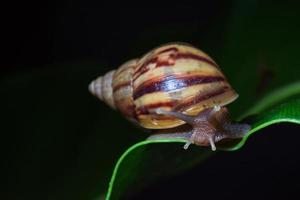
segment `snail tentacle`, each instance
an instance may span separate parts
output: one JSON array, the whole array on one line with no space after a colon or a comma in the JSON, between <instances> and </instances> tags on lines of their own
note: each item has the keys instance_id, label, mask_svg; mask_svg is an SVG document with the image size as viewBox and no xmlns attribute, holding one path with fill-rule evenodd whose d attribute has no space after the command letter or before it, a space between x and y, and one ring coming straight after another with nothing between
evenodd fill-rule
<instances>
[{"instance_id":1,"label":"snail tentacle","mask_svg":"<svg viewBox=\"0 0 300 200\"><path fill-rule=\"evenodd\" d=\"M192 116L186 115L182 113L173 111L168 111L160 108L158 109L157 109L153 112L160 115L166 115L173 116L184 121L188 123L193 123L194 119L194 117Z\"/></svg>"}]
</instances>

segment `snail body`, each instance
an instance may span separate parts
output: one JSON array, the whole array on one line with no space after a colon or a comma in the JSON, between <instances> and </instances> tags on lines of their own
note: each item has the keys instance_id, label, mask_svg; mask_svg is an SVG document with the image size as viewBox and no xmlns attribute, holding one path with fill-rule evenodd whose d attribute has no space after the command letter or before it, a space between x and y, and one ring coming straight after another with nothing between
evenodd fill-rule
<instances>
[{"instance_id":1,"label":"snail body","mask_svg":"<svg viewBox=\"0 0 300 200\"><path fill-rule=\"evenodd\" d=\"M227 110L224 106L230 103L236 99L238 95L232 88L221 71L218 65L206 54L200 50L190 45L181 43L170 43L154 49L140 58L131 60L125 63L116 70L111 71L93 81L89 86L90 92L108 104L111 108L119 110L126 118L139 124L146 129L173 130L168 134L161 134L153 136L150 138L179 137L187 139L187 144L194 143L203 146L211 145L214 150L215 148L214 143L224 138L233 137L241 137L251 128L247 125L231 126L227 116ZM174 128L182 126L187 123L193 128L187 132L174 133ZM194 136L199 134L204 137L199 138ZM237 128L240 134L237 134ZM226 132L235 132L231 134Z\"/></svg>"}]
</instances>

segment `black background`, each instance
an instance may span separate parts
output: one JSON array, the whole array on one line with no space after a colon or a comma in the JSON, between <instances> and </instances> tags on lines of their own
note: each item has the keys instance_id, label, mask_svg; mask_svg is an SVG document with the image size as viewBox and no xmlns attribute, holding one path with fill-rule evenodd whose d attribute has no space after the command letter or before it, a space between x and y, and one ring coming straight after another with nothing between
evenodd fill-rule
<instances>
[{"instance_id":1,"label":"black background","mask_svg":"<svg viewBox=\"0 0 300 200\"><path fill-rule=\"evenodd\" d=\"M13 2L6 5L1 30L3 34L1 47L4 51L1 61L1 76L42 68L46 65L65 62L100 61L106 63L107 69L118 65L129 58L136 56L159 44L171 41L185 41L199 46L202 42L198 35L189 34L184 31L177 31L159 36L159 29L167 30L173 27L177 30L190 29L199 34L214 26L215 20L223 17L230 16L232 5L231 1L200 1L196 3L174 3L163 5L140 1L137 5L122 5L116 2L106 3L99 1L88 1L74 2L66 1L27 1ZM279 197L286 199L296 195L300 187L299 180L300 176L299 169L299 129L296 125L284 124L265 129L248 141L246 146L234 153L222 152L201 165L183 174L156 183L139 193L126 198L131 199L200 199L208 198L213 199L273 199ZM217 37L213 43L217 45L222 38ZM18 192L16 188L10 187L10 193ZM144 45L140 44L142 40L146 41ZM55 68L60 66L51 65Z\"/></svg>"},{"instance_id":2,"label":"black background","mask_svg":"<svg viewBox=\"0 0 300 200\"><path fill-rule=\"evenodd\" d=\"M12 71L38 67L48 64L70 61L91 60L100 60L106 62L111 65L117 66L125 60L134 57L139 56L154 47L163 43L174 41L183 41L193 43L203 43L199 37L204 32L214 26L214 20L220 18L224 15L230 13L231 2L225 3L221 1L212 1L195 3L161 4L160 6L148 2L145 6L137 4L128 5L115 2L107 3L100 1L45 1L41 2L31 1L12 3L7 7L5 17L3 20L2 31L4 35L2 39L2 47L5 51L2 62L3 70L8 71ZM196 30L197 34L192 35L189 30ZM136 43L142 41L145 43L144 46ZM165 30L164 34L159 35L160 30ZM135 49L138 45L140 49Z\"/></svg>"}]
</instances>

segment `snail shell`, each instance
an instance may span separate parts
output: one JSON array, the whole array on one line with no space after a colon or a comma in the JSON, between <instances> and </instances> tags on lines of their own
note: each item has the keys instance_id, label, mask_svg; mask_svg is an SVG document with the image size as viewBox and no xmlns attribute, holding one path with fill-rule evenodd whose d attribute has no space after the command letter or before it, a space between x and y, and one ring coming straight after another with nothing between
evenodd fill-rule
<instances>
[{"instance_id":1,"label":"snail shell","mask_svg":"<svg viewBox=\"0 0 300 200\"><path fill-rule=\"evenodd\" d=\"M125 63L116 70L111 71L91 82L89 86L90 92L106 103L111 107L120 111L126 118L139 123L142 127L150 129L166 129L179 126L187 122L172 116L158 115L153 111L160 109L179 112L188 115L196 115L205 109L217 106L223 106L230 103L236 99L238 95L232 88L221 71L218 65L206 54L200 50L188 44L180 43L174 43L163 45L154 49L139 59L134 59Z\"/></svg>"},{"instance_id":2,"label":"snail shell","mask_svg":"<svg viewBox=\"0 0 300 200\"><path fill-rule=\"evenodd\" d=\"M103 76L98 77L96 80L92 81L89 86L89 90L92 94L96 96L101 100L108 104L112 109L117 109L127 118L133 120L135 116L135 107L133 98L132 77L135 68L138 60L134 59L129 61L128 61L121 66L116 70L109 71Z\"/></svg>"}]
</instances>

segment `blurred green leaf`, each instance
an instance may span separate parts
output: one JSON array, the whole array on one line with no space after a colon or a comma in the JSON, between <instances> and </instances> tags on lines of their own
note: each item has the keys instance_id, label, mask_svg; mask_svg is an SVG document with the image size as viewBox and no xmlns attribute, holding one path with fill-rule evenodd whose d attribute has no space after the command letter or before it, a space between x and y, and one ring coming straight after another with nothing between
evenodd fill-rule
<instances>
[{"instance_id":1,"label":"blurred green leaf","mask_svg":"<svg viewBox=\"0 0 300 200\"><path fill-rule=\"evenodd\" d=\"M182 169L190 167L204 159L212 153L209 148L202 148L193 146L192 148L185 151L177 145L173 144L161 144L164 143L185 143L185 140L175 139L162 139L160 140L148 140L137 143L126 150L119 159L115 167L109 186L106 199L119 199L122 193L132 186L132 189L137 190L145 184L158 178L159 177L169 175L173 173L181 171ZM276 123L285 122L300 124L300 98L283 104L274 108L268 112L265 112L255 119L251 124L252 130L240 141L228 146L217 146L222 150L232 151L241 148L252 134L257 132L261 129Z\"/></svg>"}]
</instances>

